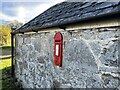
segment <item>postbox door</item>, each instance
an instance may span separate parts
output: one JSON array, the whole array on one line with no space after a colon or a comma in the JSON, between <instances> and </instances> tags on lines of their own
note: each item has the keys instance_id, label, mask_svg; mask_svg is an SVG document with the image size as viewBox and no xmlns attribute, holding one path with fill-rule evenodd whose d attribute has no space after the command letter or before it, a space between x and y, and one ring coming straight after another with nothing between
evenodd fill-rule
<instances>
[{"instance_id":1,"label":"postbox door","mask_svg":"<svg viewBox=\"0 0 120 90\"><path fill-rule=\"evenodd\" d=\"M54 64L57 66L62 66L62 34L60 33L56 33L54 37Z\"/></svg>"}]
</instances>

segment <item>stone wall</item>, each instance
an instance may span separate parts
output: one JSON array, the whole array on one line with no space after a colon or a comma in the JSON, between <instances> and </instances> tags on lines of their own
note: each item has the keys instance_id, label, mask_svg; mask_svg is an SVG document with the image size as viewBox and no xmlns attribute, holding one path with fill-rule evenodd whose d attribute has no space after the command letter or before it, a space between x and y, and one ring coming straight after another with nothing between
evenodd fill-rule
<instances>
[{"instance_id":1,"label":"stone wall","mask_svg":"<svg viewBox=\"0 0 120 90\"><path fill-rule=\"evenodd\" d=\"M23 87L26 88L120 88L119 84L120 76L119 78L118 61L119 51L118 45L120 45L120 41L118 40L119 36L120 30L119 28L101 28L97 29L93 28L95 29L78 30L68 31L61 31L61 32L63 36L63 60L62 67L57 67L54 65L53 58L53 48L55 31L52 31L44 33L44 32L40 33L16 35L16 47L15 60L16 58L15 70L16 78L21 82Z\"/></svg>"}]
</instances>

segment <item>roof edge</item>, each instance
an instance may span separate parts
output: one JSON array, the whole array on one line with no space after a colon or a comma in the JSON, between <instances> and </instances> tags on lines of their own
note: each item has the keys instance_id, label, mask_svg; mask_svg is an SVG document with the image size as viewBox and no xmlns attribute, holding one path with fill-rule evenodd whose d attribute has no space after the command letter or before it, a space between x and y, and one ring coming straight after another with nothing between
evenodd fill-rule
<instances>
[{"instance_id":1,"label":"roof edge","mask_svg":"<svg viewBox=\"0 0 120 90\"><path fill-rule=\"evenodd\" d=\"M120 11L116 11L118 12L113 12L105 14L92 17L79 19L77 20L75 20L64 22L61 24L57 24L49 25L41 27L37 27L29 29L24 29L16 30L10 33L15 34L29 32L33 32L31 31L35 32L39 31L43 29L53 28L58 27L58 28L63 26L67 26L71 24L81 23L81 21L86 21L87 20L92 21L93 19L97 19L97 20L101 18L102 17L111 16L113 18L112 16L115 16L115 18L119 17L120 13Z\"/></svg>"}]
</instances>

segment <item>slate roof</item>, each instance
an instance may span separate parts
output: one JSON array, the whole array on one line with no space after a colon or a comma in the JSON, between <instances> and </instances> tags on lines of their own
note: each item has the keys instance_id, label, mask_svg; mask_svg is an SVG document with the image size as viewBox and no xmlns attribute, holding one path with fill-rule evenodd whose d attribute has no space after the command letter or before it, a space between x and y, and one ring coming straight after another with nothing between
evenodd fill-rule
<instances>
[{"instance_id":1,"label":"slate roof","mask_svg":"<svg viewBox=\"0 0 120 90\"><path fill-rule=\"evenodd\" d=\"M16 30L16 32L19 31L30 30L31 28L31 30L37 27L42 27L40 28L50 26L60 25L64 23L68 23L72 21L79 20L91 17L93 17L97 16L111 13L116 12L120 12L120 1L118 2L63 2L55 5L50 8L30 21L27 23L23 25L23 26Z\"/></svg>"}]
</instances>

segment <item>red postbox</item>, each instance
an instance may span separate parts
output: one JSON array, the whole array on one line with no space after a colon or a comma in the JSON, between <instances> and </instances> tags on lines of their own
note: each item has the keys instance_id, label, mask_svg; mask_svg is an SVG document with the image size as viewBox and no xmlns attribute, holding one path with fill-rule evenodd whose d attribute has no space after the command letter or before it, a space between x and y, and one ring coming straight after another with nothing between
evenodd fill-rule
<instances>
[{"instance_id":1,"label":"red postbox","mask_svg":"<svg viewBox=\"0 0 120 90\"><path fill-rule=\"evenodd\" d=\"M59 32L57 32L54 37L54 64L57 66L61 67L62 65L62 46L63 38L61 33Z\"/></svg>"}]
</instances>

